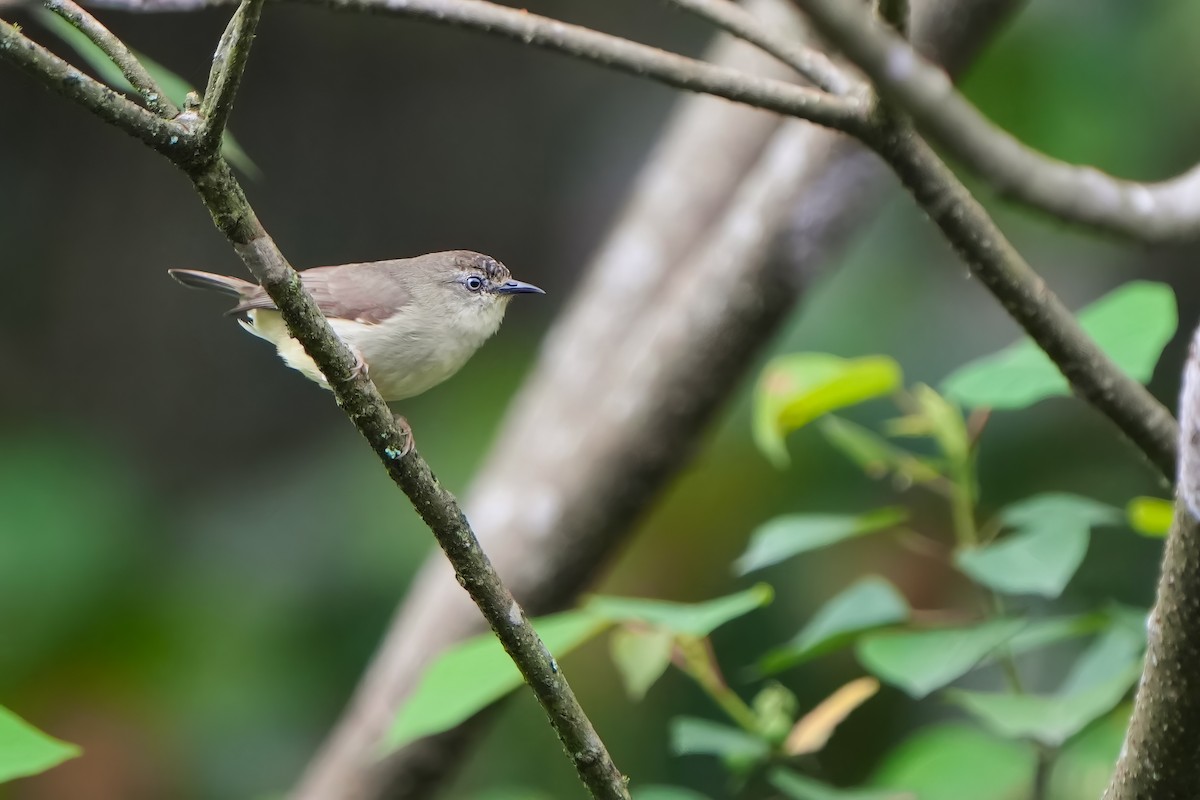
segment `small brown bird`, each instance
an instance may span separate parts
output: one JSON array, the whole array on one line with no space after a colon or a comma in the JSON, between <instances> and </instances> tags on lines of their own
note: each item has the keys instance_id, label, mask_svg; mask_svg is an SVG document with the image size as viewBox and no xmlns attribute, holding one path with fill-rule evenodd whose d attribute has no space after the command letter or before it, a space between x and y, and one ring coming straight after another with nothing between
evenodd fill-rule
<instances>
[{"instance_id":1,"label":"small brown bird","mask_svg":"<svg viewBox=\"0 0 1200 800\"><path fill-rule=\"evenodd\" d=\"M417 395L453 376L500 326L510 299L519 293L545 294L539 287L513 279L505 266L487 255L462 250L432 253L411 258L313 268L299 272L304 285L330 323L374 381L385 401L392 402ZM238 278L185 269L171 269L168 274L185 286L213 291L235 297L239 302L229 313L243 316L237 321L249 332L274 344L286 364L328 389L325 378L297 340L290 337L279 311L261 286Z\"/></svg>"}]
</instances>

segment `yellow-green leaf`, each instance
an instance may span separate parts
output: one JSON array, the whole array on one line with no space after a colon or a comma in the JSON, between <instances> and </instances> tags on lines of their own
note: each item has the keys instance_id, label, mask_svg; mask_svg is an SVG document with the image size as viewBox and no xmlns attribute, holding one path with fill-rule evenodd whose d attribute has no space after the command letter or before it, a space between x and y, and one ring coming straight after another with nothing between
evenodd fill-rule
<instances>
[{"instance_id":1,"label":"yellow-green leaf","mask_svg":"<svg viewBox=\"0 0 1200 800\"><path fill-rule=\"evenodd\" d=\"M756 389L754 407L754 438L761 451L778 467L788 464L785 436L830 412L892 393L901 386L902 375L899 365L892 359L882 356L872 356L850 359L822 353L803 353L782 356L772 360L763 371Z\"/></svg>"},{"instance_id":2,"label":"yellow-green leaf","mask_svg":"<svg viewBox=\"0 0 1200 800\"><path fill-rule=\"evenodd\" d=\"M1169 531L1173 516L1173 505L1171 501L1158 498L1140 496L1136 497L1127 504L1126 511L1127 520L1133 530L1147 537L1160 538L1166 536Z\"/></svg>"}]
</instances>

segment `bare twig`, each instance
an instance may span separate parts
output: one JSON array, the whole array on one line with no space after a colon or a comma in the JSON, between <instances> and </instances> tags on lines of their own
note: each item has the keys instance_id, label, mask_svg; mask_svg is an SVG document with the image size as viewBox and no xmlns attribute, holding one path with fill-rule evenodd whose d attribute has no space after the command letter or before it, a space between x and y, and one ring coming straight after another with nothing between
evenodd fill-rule
<instances>
[{"instance_id":1,"label":"bare twig","mask_svg":"<svg viewBox=\"0 0 1200 800\"><path fill-rule=\"evenodd\" d=\"M199 111L201 120L198 136L198 145L201 153L214 158L219 155L223 136L244 71L255 30L265 0L247 0L240 4L230 20L216 48L204 97Z\"/></svg>"},{"instance_id":2,"label":"bare twig","mask_svg":"<svg viewBox=\"0 0 1200 800\"><path fill-rule=\"evenodd\" d=\"M988 180L999 192L1068 221L1112 231L1138 240L1153 242L1195 239L1200 233L1200 165L1175 178L1154 184L1119 179L1088 166L1070 165L1037 152L989 121L958 92L942 70L916 53L905 40L871 18L861 4L836 0L795 0L829 39L872 79L885 99L911 114L918 127L951 155Z\"/></svg>"},{"instance_id":3,"label":"bare twig","mask_svg":"<svg viewBox=\"0 0 1200 800\"><path fill-rule=\"evenodd\" d=\"M795 38L770 27L764 26L751 12L729 0L667 0L672 4L709 21L728 32L760 48L791 67L817 87L833 94L845 94L851 92L858 83L822 53L806 46Z\"/></svg>"},{"instance_id":4,"label":"bare twig","mask_svg":"<svg viewBox=\"0 0 1200 800\"><path fill-rule=\"evenodd\" d=\"M1196 666L1200 661L1200 525L1197 512L1200 508L1200 329L1196 330L1184 370L1184 384L1179 410L1182 432L1180 443L1181 459L1173 521L1164 552L1156 602L1148 623L1148 648L1133 714L1114 774L1103 800L1182 800L1194 798L1200 782L1200 724L1200 693L1197 689Z\"/></svg>"},{"instance_id":5,"label":"bare twig","mask_svg":"<svg viewBox=\"0 0 1200 800\"><path fill-rule=\"evenodd\" d=\"M780 80L764 78L714 65L601 32L483 0L299 0L338 10L382 14L416 19L480 31L544 49L556 51L684 90L702 92L840 129L853 125L860 116L861 106L852 98L832 97L826 93ZM99 0L91 5L140 11L192 10L226 2L223 0Z\"/></svg>"},{"instance_id":6,"label":"bare twig","mask_svg":"<svg viewBox=\"0 0 1200 800\"><path fill-rule=\"evenodd\" d=\"M624 780L580 706L562 672L487 559L454 497L437 483L429 467L399 431L388 408L369 379L355 368L355 358L332 330L293 269L264 230L227 164L217 156L203 164L191 154L179 152L173 160L189 175L216 224L282 312L290 333L299 340L325 375L337 401L375 451L395 483L404 491L441 545L456 574L531 687L589 792L598 800L629 800ZM222 40L208 108L210 130L219 136L247 57L262 0L245 0ZM51 88L65 74L74 80L78 73L45 56L12 25L0 25L0 52L24 54L23 69ZM85 83L87 93L67 95L132 133L143 127L152 132L163 122L134 106L143 117L123 116L111 119L97 110L109 108L109 95Z\"/></svg>"},{"instance_id":7,"label":"bare twig","mask_svg":"<svg viewBox=\"0 0 1200 800\"><path fill-rule=\"evenodd\" d=\"M126 45L89 13L71 0L45 0L44 6L62 17L96 44L120 70L131 86L141 95L149 109L161 117L169 119L180 113L155 80Z\"/></svg>"},{"instance_id":8,"label":"bare twig","mask_svg":"<svg viewBox=\"0 0 1200 800\"><path fill-rule=\"evenodd\" d=\"M18 27L0 19L0 59L10 63L54 92L82 105L97 116L170 158L182 153L190 146L190 134L185 127L161 118L119 93L92 78L23 35Z\"/></svg>"}]
</instances>

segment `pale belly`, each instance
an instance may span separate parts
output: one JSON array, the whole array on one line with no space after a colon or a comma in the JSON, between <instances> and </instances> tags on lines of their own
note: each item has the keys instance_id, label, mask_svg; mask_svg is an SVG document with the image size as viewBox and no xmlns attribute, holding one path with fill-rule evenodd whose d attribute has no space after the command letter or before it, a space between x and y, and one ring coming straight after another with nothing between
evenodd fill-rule
<instances>
[{"instance_id":1,"label":"pale belly","mask_svg":"<svg viewBox=\"0 0 1200 800\"><path fill-rule=\"evenodd\" d=\"M393 402L418 395L450 378L465 364L487 337L457 335L436 337L441 343L435 344L429 336L418 335L393 326L367 325L345 320L330 319L331 328L369 365L369 375L386 401ZM324 387L329 388L323 375L299 343L288 335L280 314L273 310L257 310L249 313L249 323L238 320L247 331L274 344L285 363Z\"/></svg>"}]
</instances>

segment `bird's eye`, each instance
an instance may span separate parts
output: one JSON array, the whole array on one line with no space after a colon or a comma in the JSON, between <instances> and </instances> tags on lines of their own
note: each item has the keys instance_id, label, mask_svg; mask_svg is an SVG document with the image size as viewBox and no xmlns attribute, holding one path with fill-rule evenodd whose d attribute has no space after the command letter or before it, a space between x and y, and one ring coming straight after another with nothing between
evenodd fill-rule
<instances>
[{"instance_id":1,"label":"bird's eye","mask_svg":"<svg viewBox=\"0 0 1200 800\"><path fill-rule=\"evenodd\" d=\"M476 276L470 276L464 282L466 287L471 291L479 291L483 286L483 280Z\"/></svg>"}]
</instances>

